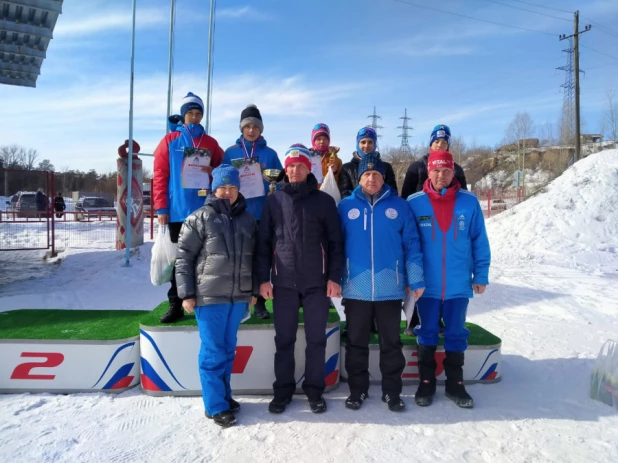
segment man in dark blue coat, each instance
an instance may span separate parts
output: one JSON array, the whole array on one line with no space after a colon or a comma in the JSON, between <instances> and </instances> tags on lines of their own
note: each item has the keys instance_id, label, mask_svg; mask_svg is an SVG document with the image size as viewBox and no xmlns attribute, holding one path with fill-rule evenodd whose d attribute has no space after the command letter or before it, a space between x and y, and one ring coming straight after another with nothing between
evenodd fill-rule
<instances>
[{"instance_id":1,"label":"man in dark blue coat","mask_svg":"<svg viewBox=\"0 0 618 463\"><path fill-rule=\"evenodd\" d=\"M285 174L280 184L281 189L268 197L263 211L259 229L258 251L260 292L265 299L273 299L273 308L276 352L274 362L275 374L274 397L269 406L270 413L283 413L296 389L294 349L299 318L299 308L303 306L306 343L304 380L301 386L308 398L312 412L319 413L326 411L326 403L323 397L325 382L326 327L328 318L330 297L340 297L343 262L343 243L339 217L335 202L331 196L319 190L317 181L311 172L310 152L305 146L298 144L290 147L286 153L284 162Z\"/></svg>"}]
</instances>

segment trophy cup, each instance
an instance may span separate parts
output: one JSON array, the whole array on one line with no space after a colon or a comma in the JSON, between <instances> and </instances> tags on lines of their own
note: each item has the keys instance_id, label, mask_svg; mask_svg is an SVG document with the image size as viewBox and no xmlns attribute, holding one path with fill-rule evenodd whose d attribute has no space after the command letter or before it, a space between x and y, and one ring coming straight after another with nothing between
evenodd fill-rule
<instances>
[{"instance_id":1,"label":"trophy cup","mask_svg":"<svg viewBox=\"0 0 618 463\"><path fill-rule=\"evenodd\" d=\"M263 176L270 182L269 191L269 195L273 194L276 190L276 186L275 183L281 172L281 170L277 169L265 169L261 172L263 172Z\"/></svg>"}]
</instances>

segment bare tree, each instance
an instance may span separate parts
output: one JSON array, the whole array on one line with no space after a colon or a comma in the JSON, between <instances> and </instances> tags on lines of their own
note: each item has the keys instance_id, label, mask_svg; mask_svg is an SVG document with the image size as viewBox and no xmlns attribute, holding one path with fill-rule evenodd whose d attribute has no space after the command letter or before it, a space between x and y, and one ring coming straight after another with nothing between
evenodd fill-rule
<instances>
[{"instance_id":1,"label":"bare tree","mask_svg":"<svg viewBox=\"0 0 618 463\"><path fill-rule=\"evenodd\" d=\"M398 189L401 189L407 170L411 163L416 159L411 150L410 151L399 148L385 147L387 148L381 150L381 158L392 165L396 178Z\"/></svg>"},{"instance_id":2,"label":"bare tree","mask_svg":"<svg viewBox=\"0 0 618 463\"><path fill-rule=\"evenodd\" d=\"M540 139L540 146L553 146L557 144L557 141L555 135L554 124L547 120L544 124L540 124L537 128L537 133Z\"/></svg>"},{"instance_id":3,"label":"bare tree","mask_svg":"<svg viewBox=\"0 0 618 463\"><path fill-rule=\"evenodd\" d=\"M522 173L522 185L525 181L525 160L526 150L529 145L529 142L534 133L534 126L531 116L526 112L518 112L505 131L505 138L509 143L517 145L519 153L521 156L521 163L519 163Z\"/></svg>"},{"instance_id":4,"label":"bare tree","mask_svg":"<svg viewBox=\"0 0 618 463\"><path fill-rule=\"evenodd\" d=\"M24 160L24 149L17 145L9 145L7 146L0 146L0 158L2 156L4 168L9 170L14 169L19 169ZM9 171L4 171L4 196L9 196Z\"/></svg>"},{"instance_id":5,"label":"bare tree","mask_svg":"<svg viewBox=\"0 0 618 463\"><path fill-rule=\"evenodd\" d=\"M614 102L614 92L611 88L606 91L607 105L608 105L601 124L601 130L605 138L614 142L615 147L618 140L618 102Z\"/></svg>"},{"instance_id":6,"label":"bare tree","mask_svg":"<svg viewBox=\"0 0 618 463\"><path fill-rule=\"evenodd\" d=\"M462 138L458 137L451 137L449 145L449 151L457 161L460 166L462 163L461 158L466 155L467 146L466 145Z\"/></svg>"},{"instance_id":7,"label":"bare tree","mask_svg":"<svg viewBox=\"0 0 618 463\"><path fill-rule=\"evenodd\" d=\"M24 166L26 170L34 170L35 165L39 155L37 150L32 148L26 149L21 148L24 152Z\"/></svg>"}]
</instances>

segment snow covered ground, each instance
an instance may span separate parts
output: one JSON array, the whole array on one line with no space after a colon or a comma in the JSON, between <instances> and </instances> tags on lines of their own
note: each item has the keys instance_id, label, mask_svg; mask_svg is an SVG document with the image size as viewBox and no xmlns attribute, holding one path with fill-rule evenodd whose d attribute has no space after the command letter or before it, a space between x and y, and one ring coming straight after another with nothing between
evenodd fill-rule
<instances>
[{"instance_id":1,"label":"snow covered ground","mask_svg":"<svg viewBox=\"0 0 618 463\"><path fill-rule=\"evenodd\" d=\"M493 256L490 286L485 294L471 301L468 318L503 338L502 382L468 387L477 404L475 410L460 410L443 398L441 389L432 407L420 408L413 405L414 386L403 388L408 410L400 414L389 412L381 401L379 387L372 387L369 400L356 412L344 409L343 402L348 393L346 384L327 394L328 413L313 416L303 398L298 396L281 417L267 413L268 397L237 396L242 405L237 426L223 431L204 418L201 398L155 398L141 394L138 388L118 395L90 394L64 395L0 395L0 461L12 462L253 462L381 462L385 461L508 462L618 462L618 414L614 409L588 398L589 376L596 356L604 340L618 337L618 306L615 295L618 279L618 213L618 150L591 155L551 184L547 191L487 221ZM121 267L122 251L67 251L52 271L39 278L0 285L0 311L21 308L151 308L165 298L165 289L151 286L147 277L151 244L147 242L134 257L130 268Z\"/></svg>"}]
</instances>

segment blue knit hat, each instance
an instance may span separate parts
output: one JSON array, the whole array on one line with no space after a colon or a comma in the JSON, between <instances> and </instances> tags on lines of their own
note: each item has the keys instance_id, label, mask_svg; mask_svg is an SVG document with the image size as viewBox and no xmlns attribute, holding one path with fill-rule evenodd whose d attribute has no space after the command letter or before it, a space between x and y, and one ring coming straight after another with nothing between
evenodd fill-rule
<instances>
[{"instance_id":1,"label":"blue knit hat","mask_svg":"<svg viewBox=\"0 0 618 463\"><path fill-rule=\"evenodd\" d=\"M212 171L212 175L213 179L212 184L212 192L215 192L219 187L227 185L231 185L236 187L240 190L240 185L239 170L228 164L222 164L216 168Z\"/></svg>"},{"instance_id":2,"label":"blue knit hat","mask_svg":"<svg viewBox=\"0 0 618 463\"><path fill-rule=\"evenodd\" d=\"M450 147L450 142L451 132L449 127L445 125L441 124L434 127L431 134L429 146L431 146L435 140L442 138L446 140L447 143Z\"/></svg>"},{"instance_id":3,"label":"blue knit hat","mask_svg":"<svg viewBox=\"0 0 618 463\"><path fill-rule=\"evenodd\" d=\"M364 172L374 170L380 172L384 178L385 176L385 171L383 163L378 155L374 153L369 153L362 156L360 162L358 172L358 178L360 179Z\"/></svg>"},{"instance_id":4,"label":"blue knit hat","mask_svg":"<svg viewBox=\"0 0 618 463\"><path fill-rule=\"evenodd\" d=\"M203 102L200 97L190 92L182 99L181 112L181 116L183 119L188 111L196 109L199 110L204 115L204 106Z\"/></svg>"},{"instance_id":5,"label":"blue knit hat","mask_svg":"<svg viewBox=\"0 0 618 463\"><path fill-rule=\"evenodd\" d=\"M362 139L369 138L373 140L374 144L374 149L372 153L375 152L375 148L377 143L377 134L373 128L369 127L365 127L360 129L357 135L356 140L356 148L359 155L366 155L371 153L366 153L362 151L359 144Z\"/></svg>"}]
</instances>

